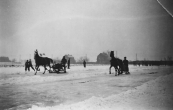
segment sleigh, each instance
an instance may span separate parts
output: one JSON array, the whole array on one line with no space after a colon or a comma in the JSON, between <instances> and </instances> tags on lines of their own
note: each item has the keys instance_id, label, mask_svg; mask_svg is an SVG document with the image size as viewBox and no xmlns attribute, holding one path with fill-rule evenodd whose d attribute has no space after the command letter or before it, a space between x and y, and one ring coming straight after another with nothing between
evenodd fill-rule
<instances>
[{"instance_id":1,"label":"sleigh","mask_svg":"<svg viewBox=\"0 0 173 110\"><path fill-rule=\"evenodd\" d=\"M119 72L118 70L119 74L124 74L122 73L129 74L130 74L128 66L123 65L123 66L120 70L119 68Z\"/></svg>"},{"instance_id":2,"label":"sleigh","mask_svg":"<svg viewBox=\"0 0 173 110\"><path fill-rule=\"evenodd\" d=\"M66 73L66 65L59 63L53 65L51 70L49 71L50 73L54 72L58 73L62 72Z\"/></svg>"}]
</instances>

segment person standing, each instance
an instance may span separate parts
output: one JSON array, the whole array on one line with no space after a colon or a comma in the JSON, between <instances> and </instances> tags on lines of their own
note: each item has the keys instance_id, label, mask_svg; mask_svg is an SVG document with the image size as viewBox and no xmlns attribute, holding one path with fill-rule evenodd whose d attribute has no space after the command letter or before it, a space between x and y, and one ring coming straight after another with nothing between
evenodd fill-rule
<instances>
[{"instance_id":1,"label":"person standing","mask_svg":"<svg viewBox=\"0 0 173 110\"><path fill-rule=\"evenodd\" d=\"M28 63L29 63L28 67L29 65L29 69L30 71L30 66L35 72L35 69L33 67L31 59L30 59Z\"/></svg>"},{"instance_id":2,"label":"person standing","mask_svg":"<svg viewBox=\"0 0 173 110\"><path fill-rule=\"evenodd\" d=\"M25 63L25 73L27 70L30 71L29 68L29 64L28 59Z\"/></svg>"},{"instance_id":3,"label":"person standing","mask_svg":"<svg viewBox=\"0 0 173 110\"><path fill-rule=\"evenodd\" d=\"M124 70L126 73L127 74L131 73L129 72L128 61L125 56L123 61L124 69Z\"/></svg>"},{"instance_id":4,"label":"person standing","mask_svg":"<svg viewBox=\"0 0 173 110\"><path fill-rule=\"evenodd\" d=\"M86 61L84 59L83 64L84 68L86 68Z\"/></svg>"},{"instance_id":5,"label":"person standing","mask_svg":"<svg viewBox=\"0 0 173 110\"><path fill-rule=\"evenodd\" d=\"M70 69L70 59L69 57L68 64L68 69Z\"/></svg>"},{"instance_id":6,"label":"person standing","mask_svg":"<svg viewBox=\"0 0 173 110\"><path fill-rule=\"evenodd\" d=\"M65 72L66 70L66 65L67 61L65 57L64 55L61 61L62 67L63 65Z\"/></svg>"}]
</instances>

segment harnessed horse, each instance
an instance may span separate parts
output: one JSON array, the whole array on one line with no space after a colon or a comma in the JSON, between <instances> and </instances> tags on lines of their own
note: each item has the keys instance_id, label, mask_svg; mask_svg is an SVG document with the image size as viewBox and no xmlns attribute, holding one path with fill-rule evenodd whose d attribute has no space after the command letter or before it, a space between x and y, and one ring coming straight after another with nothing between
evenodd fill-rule
<instances>
[{"instance_id":1,"label":"harnessed horse","mask_svg":"<svg viewBox=\"0 0 173 110\"><path fill-rule=\"evenodd\" d=\"M50 72L51 67L50 64L54 62L53 61L51 58L45 57L40 57L37 50L36 50L34 55L35 63L36 64L35 67L36 71L35 74L36 76L37 71L40 71L39 66L43 66L44 68L44 70L43 75L47 69L46 66L49 66L50 69L49 70Z\"/></svg>"},{"instance_id":2,"label":"harnessed horse","mask_svg":"<svg viewBox=\"0 0 173 110\"><path fill-rule=\"evenodd\" d=\"M117 75L122 74L123 70L123 64L122 60L118 58L112 57L110 61L110 65L109 72L111 75L111 68L114 67L115 69L115 75Z\"/></svg>"},{"instance_id":3,"label":"harnessed horse","mask_svg":"<svg viewBox=\"0 0 173 110\"><path fill-rule=\"evenodd\" d=\"M117 58L114 57L114 51L111 51L110 56L111 57L110 64L109 72L111 75L111 68L114 67L115 69L115 75L117 75L122 74L123 70L123 63L121 59Z\"/></svg>"}]
</instances>

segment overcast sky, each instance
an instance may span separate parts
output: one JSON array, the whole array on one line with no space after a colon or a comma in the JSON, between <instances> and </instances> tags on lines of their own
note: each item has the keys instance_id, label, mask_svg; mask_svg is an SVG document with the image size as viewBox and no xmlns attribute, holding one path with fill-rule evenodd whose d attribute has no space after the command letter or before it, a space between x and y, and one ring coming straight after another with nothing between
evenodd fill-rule
<instances>
[{"instance_id":1,"label":"overcast sky","mask_svg":"<svg viewBox=\"0 0 173 110\"><path fill-rule=\"evenodd\" d=\"M64 54L72 54L77 59L82 56L87 55L91 61L95 61L98 54L104 51L111 50L118 52L118 57L122 59L125 55L130 60L135 60L136 52L138 55L138 59L160 60L167 56L173 56L172 46L173 47L172 39L173 41L173 19L162 7L156 0L0 0L0 56L9 56L10 58L14 57L18 59L20 55L22 59L33 57L34 51L37 49L39 53L45 53L49 57L58 57L61 59Z\"/></svg>"}]
</instances>

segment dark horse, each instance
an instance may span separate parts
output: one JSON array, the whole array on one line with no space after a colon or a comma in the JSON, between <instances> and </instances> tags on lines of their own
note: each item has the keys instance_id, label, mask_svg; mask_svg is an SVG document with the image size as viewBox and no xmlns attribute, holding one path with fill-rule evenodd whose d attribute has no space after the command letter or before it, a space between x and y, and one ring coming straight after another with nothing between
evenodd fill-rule
<instances>
[{"instance_id":1,"label":"dark horse","mask_svg":"<svg viewBox=\"0 0 173 110\"><path fill-rule=\"evenodd\" d=\"M35 70L36 70L35 74L36 76L37 71L41 70L39 68L39 66L43 66L45 70L44 69L43 75L47 69L46 66L49 66L50 70L51 68L50 64L53 63L53 60L47 57L40 57L37 50L36 49L34 57L35 61L36 66L35 64Z\"/></svg>"},{"instance_id":2,"label":"dark horse","mask_svg":"<svg viewBox=\"0 0 173 110\"><path fill-rule=\"evenodd\" d=\"M110 61L110 65L109 72L111 75L111 68L114 67L115 69L115 75L117 75L122 74L123 70L123 64L122 60L118 58L112 57Z\"/></svg>"}]
</instances>

